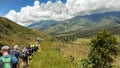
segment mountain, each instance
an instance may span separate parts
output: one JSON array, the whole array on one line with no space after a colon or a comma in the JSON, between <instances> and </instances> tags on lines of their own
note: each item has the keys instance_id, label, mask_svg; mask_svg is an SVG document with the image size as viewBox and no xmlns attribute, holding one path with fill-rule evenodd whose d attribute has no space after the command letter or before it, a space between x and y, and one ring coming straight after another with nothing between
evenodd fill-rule
<instances>
[{"instance_id":1,"label":"mountain","mask_svg":"<svg viewBox=\"0 0 120 68\"><path fill-rule=\"evenodd\" d=\"M106 29L110 31L114 34L119 34L120 36L120 12L107 12L109 13L94 14L83 16L77 16L71 19L66 20L64 21L60 21L54 24L55 25L50 25L50 26L46 28L44 26L44 29L40 28L43 29L41 30L45 32L53 35L57 38L63 41L67 41L76 39L77 38L86 37L90 37L94 35L95 35L95 33L103 29ZM36 25L31 26L36 28L36 29L41 25L37 25L39 26L37 27L34 26L38 26Z\"/></svg>"},{"instance_id":2,"label":"mountain","mask_svg":"<svg viewBox=\"0 0 120 68\"><path fill-rule=\"evenodd\" d=\"M108 12L104 13L94 14L82 16L78 16L74 17L76 19L85 18L89 19L93 21L98 21L104 17L110 16L114 16L120 18L120 12Z\"/></svg>"},{"instance_id":3,"label":"mountain","mask_svg":"<svg viewBox=\"0 0 120 68\"><path fill-rule=\"evenodd\" d=\"M36 37L38 37L43 38L43 39L47 37L48 38L50 37L46 34L42 32L39 32L35 30L29 29L25 27L21 26L10 20L6 18L0 17L0 45L7 45L12 46L17 44L23 46L29 44L33 44L31 43L36 42Z\"/></svg>"},{"instance_id":4,"label":"mountain","mask_svg":"<svg viewBox=\"0 0 120 68\"><path fill-rule=\"evenodd\" d=\"M55 25L55 23L56 25L58 21L54 21L51 20L47 21L42 21L35 23L32 24L27 26L27 27L38 30L44 30L50 27Z\"/></svg>"},{"instance_id":5,"label":"mountain","mask_svg":"<svg viewBox=\"0 0 120 68\"><path fill-rule=\"evenodd\" d=\"M84 16L78 16L74 18L64 21L60 22L57 24L44 30L45 32L53 34L63 33L76 30L80 29L81 30L95 29L98 28L96 29L100 28L98 29L111 27L115 26L120 25L120 16L118 15L120 12L113 12L115 13L112 12L110 13L108 13L104 14L106 13L102 14L96 14Z\"/></svg>"},{"instance_id":6,"label":"mountain","mask_svg":"<svg viewBox=\"0 0 120 68\"><path fill-rule=\"evenodd\" d=\"M58 21L60 22L54 21L56 22L52 21L49 21L45 22L45 21L41 23L40 21L39 23L29 26L29 28L45 31L43 32L46 32L52 34L64 33L72 31L80 30L84 30L95 29L108 28L118 25L120 25L120 12L108 12L106 13L94 14L82 16L77 16L71 19L70 19L63 21Z\"/></svg>"}]
</instances>

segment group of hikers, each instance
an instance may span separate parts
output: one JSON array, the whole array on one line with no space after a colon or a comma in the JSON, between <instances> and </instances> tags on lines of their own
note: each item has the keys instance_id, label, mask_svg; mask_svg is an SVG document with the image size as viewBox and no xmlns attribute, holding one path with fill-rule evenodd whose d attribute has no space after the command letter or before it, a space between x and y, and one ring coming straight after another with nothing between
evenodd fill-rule
<instances>
[{"instance_id":1,"label":"group of hikers","mask_svg":"<svg viewBox=\"0 0 120 68\"><path fill-rule=\"evenodd\" d=\"M20 49L18 45L14 45L14 46L11 50L9 46L3 46L1 49L0 65L0 68L21 68L21 64L20 66L21 63L19 59L23 60L22 61L22 68L26 68L29 64L30 60L31 60L33 55L38 51L40 42L41 42L38 38L37 40L38 42L34 44L28 45L24 47L21 49Z\"/></svg>"}]
</instances>

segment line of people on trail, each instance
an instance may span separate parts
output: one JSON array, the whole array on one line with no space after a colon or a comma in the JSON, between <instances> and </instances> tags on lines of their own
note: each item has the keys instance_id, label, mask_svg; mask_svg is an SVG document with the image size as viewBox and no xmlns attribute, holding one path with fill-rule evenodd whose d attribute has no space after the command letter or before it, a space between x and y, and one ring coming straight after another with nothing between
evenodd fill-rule
<instances>
[{"instance_id":1,"label":"line of people on trail","mask_svg":"<svg viewBox=\"0 0 120 68\"><path fill-rule=\"evenodd\" d=\"M14 46L13 49L10 49L9 46L3 46L1 49L0 65L0 68L19 68L20 67L20 63L19 58L22 59L22 64L23 68L25 68L29 65L29 61L33 58L32 57L39 48L38 45L40 44L34 44L36 45L31 44L33 45L27 45L27 46L22 48L20 52L19 50L19 46L17 45Z\"/></svg>"}]
</instances>

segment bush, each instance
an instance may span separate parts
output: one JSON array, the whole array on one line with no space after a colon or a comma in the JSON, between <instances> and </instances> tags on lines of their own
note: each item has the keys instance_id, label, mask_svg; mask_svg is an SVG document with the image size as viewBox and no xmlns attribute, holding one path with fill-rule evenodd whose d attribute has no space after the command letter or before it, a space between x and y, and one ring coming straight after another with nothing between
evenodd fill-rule
<instances>
[{"instance_id":1,"label":"bush","mask_svg":"<svg viewBox=\"0 0 120 68\"><path fill-rule=\"evenodd\" d=\"M93 36L93 39L91 41L91 50L89 56L88 54L88 59L84 59L83 63L83 67L86 68L112 68L112 64L111 63L115 60L112 58L118 55L118 49L116 45L117 44L116 39L111 33L105 30L101 30L103 31L98 32L94 38Z\"/></svg>"}]
</instances>

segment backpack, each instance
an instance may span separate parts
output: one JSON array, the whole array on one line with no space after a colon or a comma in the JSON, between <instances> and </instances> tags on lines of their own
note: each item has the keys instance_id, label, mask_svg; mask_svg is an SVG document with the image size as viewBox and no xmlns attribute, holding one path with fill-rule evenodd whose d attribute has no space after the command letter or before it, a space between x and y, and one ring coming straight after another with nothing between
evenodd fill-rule
<instances>
[{"instance_id":1,"label":"backpack","mask_svg":"<svg viewBox=\"0 0 120 68\"><path fill-rule=\"evenodd\" d=\"M3 57L0 58L0 59L2 62L2 68L12 68L12 56L11 56L7 58Z\"/></svg>"},{"instance_id":2,"label":"backpack","mask_svg":"<svg viewBox=\"0 0 120 68\"><path fill-rule=\"evenodd\" d=\"M12 50L10 54L13 56L16 56L16 51Z\"/></svg>"},{"instance_id":3,"label":"backpack","mask_svg":"<svg viewBox=\"0 0 120 68\"><path fill-rule=\"evenodd\" d=\"M12 50L10 53L10 55L14 56L18 59L20 55L20 53L16 50Z\"/></svg>"},{"instance_id":4,"label":"backpack","mask_svg":"<svg viewBox=\"0 0 120 68\"><path fill-rule=\"evenodd\" d=\"M27 55L27 51L26 50L22 50L22 57L26 57Z\"/></svg>"},{"instance_id":5,"label":"backpack","mask_svg":"<svg viewBox=\"0 0 120 68\"><path fill-rule=\"evenodd\" d=\"M32 51L31 47L27 47L27 51L29 52L29 55Z\"/></svg>"},{"instance_id":6,"label":"backpack","mask_svg":"<svg viewBox=\"0 0 120 68\"><path fill-rule=\"evenodd\" d=\"M36 53L37 49L38 51L38 46L36 46L34 48Z\"/></svg>"}]
</instances>

